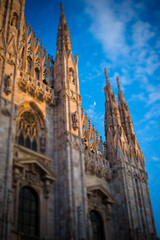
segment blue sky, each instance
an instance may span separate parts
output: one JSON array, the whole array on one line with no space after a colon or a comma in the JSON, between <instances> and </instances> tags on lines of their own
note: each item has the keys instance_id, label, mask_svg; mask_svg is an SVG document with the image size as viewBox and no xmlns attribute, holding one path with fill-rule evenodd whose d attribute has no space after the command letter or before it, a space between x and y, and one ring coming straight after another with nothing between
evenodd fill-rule
<instances>
[{"instance_id":1,"label":"blue sky","mask_svg":"<svg viewBox=\"0 0 160 240\"><path fill-rule=\"evenodd\" d=\"M129 106L134 125L134 129L145 157L146 167L149 177L149 185L152 203L158 235L160 236L160 220L159 222L160 210L159 204L160 198L160 95L160 15L160 4L159 0L145 0L141 1L129 0L63 0L64 9L71 35L73 55L79 54L79 70L80 90L82 97L82 105L94 124L96 128L104 138L104 93L103 89L105 84L104 67L107 67L110 81L114 91L117 95L116 75L119 75L121 84L124 94ZM60 0L26 0L26 4L25 15L27 20L49 53L55 57L56 51L56 39L60 13Z\"/></svg>"}]
</instances>

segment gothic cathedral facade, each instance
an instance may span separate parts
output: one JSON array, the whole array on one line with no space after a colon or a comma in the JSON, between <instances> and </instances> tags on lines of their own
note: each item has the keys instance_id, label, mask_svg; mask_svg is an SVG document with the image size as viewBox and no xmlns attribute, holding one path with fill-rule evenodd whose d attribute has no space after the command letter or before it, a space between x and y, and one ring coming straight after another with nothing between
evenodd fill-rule
<instances>
[{"instance_id":1,"label":"gothic cathedral facade","mask_svg":"<svg viewBox=\"0 0 160 240\"><path fill-rule=\"evenodd\" d=\"M39 39L25 20L24 16L25 0L0 0L0 240L117 240L156 240L157 238L149 191L148 184L148 177L145 167L145 160L135 134L129 109L120 86L119 79L117 78L119 92L118 97L118 105L110 83L106 69L105 68L106 85L104 89L105 93L105 135L106 139L105 144L91 121L81 108L81 97L79 88L78 65L78 55L74 58L72 52L70 35L63 8L61 3L61 13L57 37L57 47L55 59L47 53Z\"/></svg>"}]
</instances>

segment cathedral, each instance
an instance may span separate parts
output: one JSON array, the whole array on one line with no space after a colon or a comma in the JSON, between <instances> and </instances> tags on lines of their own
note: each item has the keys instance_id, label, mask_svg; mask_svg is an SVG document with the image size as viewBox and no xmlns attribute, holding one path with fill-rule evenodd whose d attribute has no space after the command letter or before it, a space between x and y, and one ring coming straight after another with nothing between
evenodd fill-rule
<instances>
[{"instance_id":1,"label":"cathedral","mask_svg":"<svg viewBox=\"0 0 160 240\"><path fill-rule=\"evenodd\" d=\"M112 89L106 69L105 70L106 85L104 89L105 97L105 118L104 122L105 136L105 143L81 106L82 99L80 93L78 70L78 55L74 57L72 51L70 34L62 4L57 36L57 44L56 53L54 57L49 54L24 17L25 0L0 0L0 240L158 240L155 225L148 185L148 177L145 167L145 160L133 129L133 124L129 109L121 88L119 78L117 78L118 92L118 104Z\"/></svg>"}]
</instances>

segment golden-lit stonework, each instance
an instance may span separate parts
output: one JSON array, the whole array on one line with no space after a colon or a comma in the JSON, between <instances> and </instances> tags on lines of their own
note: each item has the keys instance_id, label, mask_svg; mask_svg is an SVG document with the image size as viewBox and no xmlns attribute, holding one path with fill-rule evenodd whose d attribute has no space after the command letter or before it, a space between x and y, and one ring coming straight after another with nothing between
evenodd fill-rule
<instances>
[{"instance_id":1,"label":"golden-lit stonework","mask_svg":"<svg viewBox=\"0 0 160 240\"><path fill-rule=\"evenodd\" d=\"M156 240L157 238L148 185L148 177L145 167L145 160L135 134L129 108L126 102L120 86L119 78L117 78L118 88L118 104L112 89L106 69L105 68L106 85L104 89L105 95L105 120L104 125L106 138L105 143L81 106L82 101L79 88L78 65L78 54L74 59L72 51L70 35L63 8L61 3L61 13L57 37L57 49L54 57L47 53L39 39L25 20L24 15L25 0L2 0L0 6L0 115L0 240L96 240Z\"/></svg>"}]
</instances>

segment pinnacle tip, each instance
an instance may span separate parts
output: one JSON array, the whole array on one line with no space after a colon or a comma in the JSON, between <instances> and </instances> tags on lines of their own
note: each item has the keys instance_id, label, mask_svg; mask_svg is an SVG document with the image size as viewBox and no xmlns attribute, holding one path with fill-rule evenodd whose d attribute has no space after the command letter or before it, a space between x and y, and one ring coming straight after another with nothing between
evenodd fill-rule
<instances>
[{"instance_id":1,"label":"pinnacle tip","mask_svg":"<svg viewBox=\"0 0 160 240\"><path fill-rule=\"evenodd\" d=\"M120 89L120 85L119 76L116 77L116 78L118 86L119 90Z\"/></svg>"},{"instance_id":2,"label":"pinnacle tip","mask_svg":"<svg viewBox=\"0 0 160 240\"><path fill-rule=\"evenodd\" d=\"M64 12L63 3L61 1L60 6L62 14Z\"/></svg>"},{"instance_id":3,"label":"pinnacle tip","mask_svg":"<svg viewBox=\"0 0 160 240\"><path fill-rule=\"evenodd\" d=\"M105 75L107 82L109 81L108 78L107 68L104 68Z\"/></svg>"}]
</instances>

